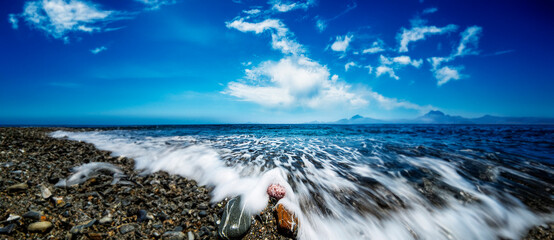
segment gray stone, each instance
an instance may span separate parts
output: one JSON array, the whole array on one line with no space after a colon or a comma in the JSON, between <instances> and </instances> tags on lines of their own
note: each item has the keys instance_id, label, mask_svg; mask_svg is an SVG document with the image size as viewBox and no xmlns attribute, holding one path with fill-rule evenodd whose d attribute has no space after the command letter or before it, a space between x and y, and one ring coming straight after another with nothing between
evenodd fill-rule
<instances>
[{"instance_id":1,"label":"gray stone","mask_svg":"<svg viewBox=\"0 0 554 240\"><path fill-rule=\"evenodd\" d=\"M125 234L131 232L135 230L135 226L128 224L124 225L122 225L119 230L121 234Z\"/></svg>"},{"instance_id":2,"label":"gray stone","mask_svg":"<svg viewBox=\"0 0 554 240\"><path fill-rule=\"evenodd\" d=\"M225 207L220 224L218 228L218 234L224 239L231 239L238 238L245 234L249 230L251 223L251 215L248 214L243 210L240 197L235 197L229 201Z\"/></svg>"},{"instance_id":3,"label":"gray stone","mask_svg":"<svg viewBox=\"0 0 554 240\"><path fill-rule=\"evenodd\" d=\"M13 185L12 185L7 188L8 191L11 192L23 191L27 189L28 189L28 185L25 183L21 183Z\"/></svg>"},{"instance_id":4,"label":"gray stone","mask_svg":"<svg viewBox=\"0 0 554 240\"><path fill-rule=\"evenodd\" d=\"M188 238L188 240L194 240L195 238L194 239L194 235L190 230L187 234Z\"/></svg>"},{"instance_id":5,"label":"gray stone","mask_svg":"<svg viewBox=\"0 0 554 240\"><path fill-rule=\"evenodd\" d=\"M0 234L11 234L15 228L16 226L17 225L13 223L11 224L10 224L4 227L0 228Z\"/></svg>"},{"instance_id":6,"label":"gray stone","mask_svg":"<svg viewBox=\"0 0 554 240\"><path fill-rule=\"evenodd\" d=\"M26 218L36 220L42 220L41 218L43 214L41 212L33 211L29 211L22 215L23 218Z\"/></svg>"},{"instance_id":7,"label":"gray stone","mask_svg":"<svg viewBox=\"0 0 554 240\"><path fill-rule=\"evenodd\" d=\"M99 220L100 225L101 224L105 224L110 223L113 221L112 216L113 215L109 214L105 216Z\"/></svg>"},{"instance_id":8,"label":"gray stone","mask_svg":"<svg viewBox=\"0 0 554 240\"><path fill-rule=\"evenodd\" d=\"M165 232L162 236L163 239L174 240L181 240L185 239L185 234L183 232L177 231L167 231L169 232Z\"/></svg>"},{"instance_id":9,"label":"gray stone","mask_svg":"<svg viewBox=\"0 0 554 240\"><path fill-rule=\"evenodd\" d=\"M27 228L28 231L33 232L45 232L52 228L53 226L54 225L50 222L46 221L40 221L42 222L37 222L30 224Z\"/></svg>"},{"instance_id":10,"label":"gray stone","mask_svg":"<svg viewBox=\"0 0 554 240\"><path fill-rule=\"evenodd\" d=\"M94 219L89 221L88 221L81 224L75 226L71 228L70 233L75 234L80 234L84 233L87 229L88 228L93 225L97 221Z\"/></svg>"},{"instance_id":11,"label":"gray stone","mask_svg":"<svg viewBox=\"0 0 554 240\"><path fill-rule=\"evenodd\" d=\"M52 194L49 188L44 185L45 184L40 184L39 187L40 187L41 195L44 199L47 199L51 197L52 195Z\"/></svg>"}]
</instances>

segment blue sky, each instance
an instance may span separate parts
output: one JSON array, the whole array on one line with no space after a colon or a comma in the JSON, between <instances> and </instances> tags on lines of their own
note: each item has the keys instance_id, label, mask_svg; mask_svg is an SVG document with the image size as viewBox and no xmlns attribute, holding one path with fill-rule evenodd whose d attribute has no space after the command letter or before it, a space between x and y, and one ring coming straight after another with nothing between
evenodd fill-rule
<instances>
[{"instance_id":1,"label":"blue sky","mask_svg":"<svg viewBox=\"0 0 554 240\"><path fill-rule=\"evenodd\" d=\"M301 1L271 0L267 1L99 0L15 0L2 2L0 28L0 124L100 124L259 123L294 123L314 121L331 121L357 114L382 119L417 117L431 110L440 110L449 114L476 117L482 115L554 117L554 1L538 1Z\"/></svg>"}]
</instances>

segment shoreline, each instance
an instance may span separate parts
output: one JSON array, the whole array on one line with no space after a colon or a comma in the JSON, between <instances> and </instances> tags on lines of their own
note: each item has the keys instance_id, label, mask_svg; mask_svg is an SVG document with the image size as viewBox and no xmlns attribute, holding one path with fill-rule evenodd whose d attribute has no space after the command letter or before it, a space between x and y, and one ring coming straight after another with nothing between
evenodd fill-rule
<instances>
[{"instance_id":1,"label":"shoreline","mask_svg":"<svg viewBox=\"0 0 554 240\"><path fill-rule=\"evenodd\" d=\"M92 144L64 139L51 138L47 135L55 130L90 131L96 128L63 128L59 127L35 128L11 128L0 128L0 220L0 228L4 229L11 225L13 229L8 233L0 233L0 238L13 239L44 238L111 239L142 239L147 238L160 239L220 239L217 232L218 226L226 201L211 204L210 187L200 186L193 180L161 172L144 175L134 169L134 160L124 157L112 157L109 152L96 149ZM61 179L65 179L71 176L70 168L79 166L90 162L103 162L113 164L121 169L126 176L114 185L111 184L114 179L111 173L104 173L73 187L62 188L53 186ZM293 239L279 234L276 220L270 203L262 213L253 217L251 228L242 239ZM547 226L537 226L531 229L523 239L554 239L554 223ZM53 225L44 232L27 229L38 220L46 220ZM46 199L42 192L45 187L53 194ZM28 186L20 185L21 189L9 188L22 182ZM6 221L15 214L19 219Z\"/></svg>"},{"instance_id":2,"label":"shoreline","mask_svg":"<svg viewBox=\"0 0 554 240\"><path fill-rule=\"evenodd\" d=\"M163 172L159 172L143 176L134 169L134 160L124 157L112 157L109 152L96 149L92 144L64 139L50 138L48 134L56 130L84 131L83 129L61 128L0 128L0 200L0 228L5 228L11 224L16 224L9 233L0 233L0 239L58 238L99 239L153 239L219 239L217 229L226 201L211 204L210 189L206 186L199 186L195 181ZM112 186L113 177L109 172L89 179L83 183L72 187L53 187L59 180L68 178L71 174L70 169L91 162L104 162L113 164L121 169L126 176ZM243 239L291 239L278 234L275 218L270 211L264 211L263 216L255 215L251 229ZM35 232L27 228L39 219L49 221L53 225L43 232ZM41 194L41 185L49 189L53 195L45 199ZM25 183L27 188L15 191L8 190L9 186ZM22 217L32 211L41 215L34 217ZM16 220L6 221L11 215L21 217Z\"/></svg>"}]
</instances>

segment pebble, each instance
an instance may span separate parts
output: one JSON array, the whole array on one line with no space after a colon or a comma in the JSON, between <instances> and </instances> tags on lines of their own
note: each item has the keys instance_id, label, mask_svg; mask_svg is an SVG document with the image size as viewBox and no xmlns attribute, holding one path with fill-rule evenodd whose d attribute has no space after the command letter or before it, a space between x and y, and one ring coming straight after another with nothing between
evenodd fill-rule
<instances>
[{"instance_id":1,"label":"pebble","mask_svg":"<svg viewBox=\"0 0 554 240\"><path fill-rule=\"evenodd\" d=\"M239 238L247 232L250 227L251 223L251 216L246 214L243 210L241 206L241 197L235 197L228 202L223 213L222 217L221 222L218 228L218 234L224 239L228 239Z\"/></svg>"},{"instance_id":2,"label":"pebble","mask_svg":"<svg viewBox=\"0 0 554 240\"><path fill-rule=\"evenodd\" d=\"M53 226L51 222L45 221L40 221L42 222L37 222L30 224L27 228L28 231L35 232L45 232L52 228Z\"/></svg>"},{"instance_id":3,"label":"pebble","mask_svg":"<svg viewBox=\"0 0 554 240\"><path fill-rule=\"evenodd\" d=\"M26 218L36 220L44 221L46 220L46 216L44 216L42 212L33 211L29 211L22 215L23 218Z\"/></svg>"},{"instance_id":4,"label":"pebble","mask_svg":"<svg viewBox=\"0 0 554 240\"><path fill-rule=\"evenodd\" d=\"M52 201L55 205L56 206L63 206L65 203L63 197L52 197Z\"/></svg>"},{"instance_id":5,"label":"pebble","mask_svg":"<svg viewBox=\"0 0 554 240\"><path fill-rule=\"evenodd\" d=\"M44 185L45 184L41 184L39 185L40 189L42 198L47 199L52 196L52 194L49 188Z\"/></svg>"},{"instance_id":6,"label":"pebble","mask_svg":"<svg viewBox=\"0 0 554 240\"><path fill-rule=\"evenodd\" d=\"M100 224L104 224L111 223L113 221L112 216L113 215L109 214L105 216L100 219L99 222Z\"/></svg>"},{"instance_id":7,"label":"pebble","mask_svg":"<svg viewBox=\"0 0 554 240\"><path fill-rule=\"evenodd\" d=\"M190 230L187 234L188 238L188 240L194 240L195 238L194 239L194 235Z\"/></svg>"},{"instance_id":8,"label":"pebble","mask_svg":"<svg viewBox=\"0 0 554 240\"><path fill-rule=\"evenodd\" d=\"M286 192L285 188L282 186L278 184L272 184L268 187L267 191L268 195L277 199L280 199L284 197Z\"/></svg>"},{"instance_id":9,"label":"pebble","mask_svg":"<svg viewBox=\"0 0 554 240\"><path fill-rule=\"evenodd\" d=\"M197 214L201 217L205 217L209 214L205 211L203 210L201 211Z\"/></svg>"},{"instance_id":10,"label":"pebble","mask_svg":"<svg viewBox=\"0 0 554 240\"><path fill-rule=\"evenodd\" d=\"M135 230L135 227L133 225L127 224L125 225L120 226L119 230L121 234L125 234L131 232Z\"/></svg>"},{"instance_id":11,"label":"pebble","mask_svg":"<svg viewBox=\"0 0 554 240\"><path fill-rule=\"evenodd\" d=\"M208 205L205 203L200 203L197 208L200 210L207 210L208 209Z\"/></svg>"},{"instance_id":12,"label":"pebble","mask_svg":"<svg viewBox=\"0 0 554 240\"><path fill-rule=\"evenodd\" d=\"M10 222L18 220L22 217L19 216L14 214L9 214L8 218L6 220L2 221L2 223L5 222Z\"/></svg>"},{"instance_id":13,"label":"pebble","mask_svg":"<svg viewBox=\"0 0 554 240\"><path fill-rule=\"evenodd\" d=\"M163 239L174 240L180 240L185 239L185 234L183 232L177 231L167 231L169 232L165 232L162 236Z\"/></svg>"},{"instance_id":14,"label":"pebble","mask_svg":"<svg viewBox=\"0 0 554 240\"><path fill-rule=\"evenodd\" d=\"M296 216L285 208L282 204L278 204L276 208L278 225L279 229L283 231L288 234L293 235L296 233L298 226L298 220Z\"/></svg>"},{"instance_id":15,"label":"pebble","mask_svg":"<svg viewBox=\"0 0 554 240\"><path fill-rule=\"evenodd\" d=\"M137 220L138 222L142 222L147 220L147 211L145 210L139 210L137 214Z\"/></svg>"},{"instance_id":16,"label":"pebble","mask_svg":"<svg viewBox=\"0 0 554 240\"><path fill-rule=\"evenodd\" d=\"M18 184L12 185L8 187L7 188L8 191L11 192L23 191L27 189L28 189L28 185L25 183L20 183Z\"/></svg>"},{"instance_id":17,"label":"pebble","mask_svg":"<svg viewBox=\"0 0 554 240\"><path fill-rule=\"evenodd\" d=\"M11 224L10 224L4 227L0 228L0 234L11 234L15 228L16 226L17 225L13 223Z\"/></svg>"},{"instance_id":18,"label":"pebble","mask_svg":"<svg viewBox=\"0 0 554 240\"><path fill-rule=\"evenodd\" d=\"M95 223L96 223L96 219L95 219L88 221L75 226L70 229L70 233L75 234L80 234L84 233L87 229Z\"/></svg>"}]
</instances>

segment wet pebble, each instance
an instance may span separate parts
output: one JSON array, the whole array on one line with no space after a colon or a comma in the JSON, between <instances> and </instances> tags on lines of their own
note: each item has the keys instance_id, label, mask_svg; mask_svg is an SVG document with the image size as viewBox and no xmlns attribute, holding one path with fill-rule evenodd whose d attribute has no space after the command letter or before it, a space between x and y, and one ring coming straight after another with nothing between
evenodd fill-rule
<instances>
[{"instance_id":1,"label":"wet pebble","mask_svg":"<svg viewBox=\"0 0 554 240\"><path fill-rule=\"evenodd\" d=\"M17 225L13 223L11 224L10 224L4 227L0 228L0 234L10 234L15 230L16 226Z\"/></svg>"},{"instance_id":2,"label":"wet pebble","mask_svg":"<svg viewBox=\"0 0 554 240\"><path fill-rule=\"evenodd\" d=\"M9 192L13 192L26 191L24 190L28 189L28 184L24 183L18 183L20 184L15 184L8 187L7 188L7 189Z\"/></svg>"},{"instance_id":3,"label":"wet pebble","mask_svg":"<svg viewBox=\"0 0 554 240\"><path fill-rule=\"evenodd\" d=\"M239 238L247 232L251 225L251 216L246 214L243 210L241 206L241 197L235 197L228 202L223 213L222 219L220 224L218 228L218 233L222 239L228 239Z\"/></svg>"},{"instance_id":4,"label":"wet pebble","mask_svg":"<svg viewBox=\"0 0 554 240\"><path fill-rule=\"evenodd\" d=\"M89 221L88 221L75 226L70 229L70 233L75 234L80 234L84 233L87 229L88 228L92 226L92 225L96 223L96 220L94 219Z\"/></svg>"},{"instance_id":5,"label":"wet pebble","mask_svg":"<svg viewBox=\"0 0 554 240\"><path fill-rule=\"evenodd\" d=\"M37 222L30 224L27 228L28 231L33 232L45 232L49 230L53 227L53 224L51 222L45 221L40 221L42 222Z\"/></svg>"},{"instance_id":6,"label":"wet pebble","mask_svg":"<svg viewBox=\"0 0 554 240\"><path fill-rule=\"evenodd\" d=\"M52 195L52 194L49 188L44 185L45 184L40 184L39 186L41 193L42 198L47 199L51 197Z\"/></svg>"},{"instance_id":7,"label":"wet pebble","mask_svg":"<svg viewBox=\"0 0 554 240\"><path fill-rule=\"evenodd\" d=\"M179 231L167 231L169 232L165 232L162 236L163 239L174 240L181 240L186 238L184 237L186 237L184 233Z\"/></svg>"},{"instance_id":8,"label":"wet pebble","mask_svg":"<svg viewBox=\"0 0 554 240\"><path fill-rule=\"evenodd\" d=\"M135 230L135 226L130 224L128 224L120 226L119 230L121 234L125 234L131 232Z\"/></svg>"}]
</instances>

